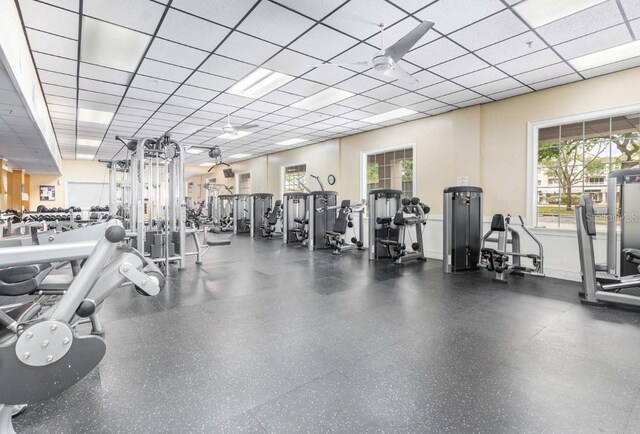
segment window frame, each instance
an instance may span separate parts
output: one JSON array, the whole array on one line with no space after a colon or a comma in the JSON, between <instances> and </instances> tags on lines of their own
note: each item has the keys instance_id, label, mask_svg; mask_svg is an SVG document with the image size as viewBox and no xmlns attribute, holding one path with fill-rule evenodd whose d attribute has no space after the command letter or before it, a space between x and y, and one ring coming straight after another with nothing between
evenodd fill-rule
<instances>
[{"instance_id":1,"label":"window frame","mask_svg":"<svg viewBox=\"0 0 640 434\"><path fill-rule=\"evenodd\" d=\"M539 129L574 123L591 121L610 117L623 116L640 112L640 104L633 104L624 106L598 110L532 121L527 121L527 171L526 194L526 207L525 209L527 222L536 229L555 232L571 232L575 233L575 229L551 228L544 228L538 227L537 214L537 206L538 196L537 192L538 168L538 151Z\"/></svg>"},{"instance_id":2,"label":"window frame","mask_svg":"<svg viewBox=\"0 0 640 434\"><path fill-rule=\"evenodd\" d=\"M418 195L416 193L417 185L416 181L417 177L416 162L417 164L416 145L417 144L414 142L395 145L391 145L375 148L371 148L360 152L360 191L361 199L368 200L367 179L367 158L371 155L375 155L393 151L408 149L412 149L412 164L413 168L412 173L412 196L414 197Z\"/></svg>"},{"instance_id":3,"label":"window frame","mask_svg":"<svg viewBox=\"0 0 640 434\"><path fill-rule=\"evenodd\" d=\"M298 163L292 163L280 166L280 197L286 192L286 169L292 167L305 165L305 181L309 173L308 166L306 162L300 162ZM302 192L306 192L303 189Z\"/></svg>"}]
</instances>

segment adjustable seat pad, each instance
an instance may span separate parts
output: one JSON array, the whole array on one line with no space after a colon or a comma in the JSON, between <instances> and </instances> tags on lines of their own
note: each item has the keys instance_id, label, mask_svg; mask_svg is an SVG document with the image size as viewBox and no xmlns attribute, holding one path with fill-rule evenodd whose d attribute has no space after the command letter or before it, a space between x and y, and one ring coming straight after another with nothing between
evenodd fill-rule
<instances>
[{"instance_id":1,"label":"adjustable seat pad","mask_svg":"<svg viewBox=\"0 0 640 434\"><path fill-rule=\"evenodd\" d=\"M16 296L25 295L35 291L46 275L50 272L52 268L51 264L41 264L21 266L11 267L0 269L0 295L5 296Z\"/></svg>"}]
</instances>

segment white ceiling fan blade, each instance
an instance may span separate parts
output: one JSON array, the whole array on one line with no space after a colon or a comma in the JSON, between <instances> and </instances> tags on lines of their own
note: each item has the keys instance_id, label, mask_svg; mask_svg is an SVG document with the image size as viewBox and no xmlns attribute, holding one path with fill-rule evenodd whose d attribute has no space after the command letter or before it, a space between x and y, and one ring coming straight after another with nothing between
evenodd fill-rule
<instances>
[{"instance_id":1,"label":"white ceiling fan blade","mask_svg":"<svg viewBox=\"0 0 640 434\"><path fill-rule=\"evenodd\" d=\"M306 65L309 67L315 68L319 67L336 66L344 67L357 66L370 66L370 62L366 61L360 61L362 62L344 63L328 63L318 64Z\"/></svg>"},{"instance_id":2,"label":"white ceiling fan blade","mask_svg":"<svg viewBox=\"0 0 640 434\"><path fill-rule=\"evenodd\" d=\"M385 53L392 58L397 63L429 30L433 27L434 23L430 21L424 21L395 43L386 49Z\"/></svg>"},{"instance_id":3,"label":"white ceiling fan blade","mask_svg":"<svg viewBox=\"0 0 640 434\"><path fill-rule=\"evenodd\" d=\"M406 71L396 64L393 68L386 71L384 73L385 76L395 78L405 83L410 84L414 84L419 82L415 78Z\"/></svg>"}]
</instances>

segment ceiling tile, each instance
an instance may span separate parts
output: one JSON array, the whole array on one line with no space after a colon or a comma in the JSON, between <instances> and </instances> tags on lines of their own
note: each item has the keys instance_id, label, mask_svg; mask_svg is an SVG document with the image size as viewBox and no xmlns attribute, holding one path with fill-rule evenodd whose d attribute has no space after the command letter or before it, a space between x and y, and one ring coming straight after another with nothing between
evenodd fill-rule
<instances>
[{"instance_id":1,"label":"ceiling tile","mask_svg":"<svg viewBox=\"0 0 640 434\"><path fill-rule=\"evenodd\" d=\"M581 73L585 78L589 78L629 68L640 66L640 57L636 57L623 61L614 63L591 69L585 71L581 71Z\"/></svg>"},{"instance_id":2,"label":"ceiling tile","mask_svg":"<svg viewBox=\"0 0 640 434\"><path fill-rule=\"evenodd\" d=\"M399 81L394 82L394 85L408 90L413 90L421 88L435 84L443 81L445 79L425 70L423 70L413 74L414 79L418 80L418 83L412 84L406 83Z\"/></svg>"},{"instance_id":3,"label":"ceiling tile","mask_svg":"<svg viewBox=\"0 0 640 434\"><path fill-rule=\"evenodd\" d=\"M76 99L74 98L69 98L52 95L47 94L46 96L46 100L49 104L53 104L67 106L75 107L76 105Z\"/></svg>"},{"instance_id":4,"label":"ceiling tile","mask_svg":"<svg viewBox=\"0 0 640 434\"><path fill-rule=\"evenodd\" d=\"M269 69L294 76L299 76L312 69L308 65L319 63L317 59L286 49L277 54L272 58L267 61L264 65L264 67Z\"/></svg>"},{"instance_id":5,"label":"ceiling tile","mask_svg":"<svg viewBox=\"0 0 640 434\"><path fill-rule=\"evenodd\" d=\"M132 77L131 73L104 67L81 62L80 65L80 76L87 78L119 84L127 85Z\"/></svg>"},{"instance_id":6,"label":"ceiling tile","mask_svg":"<svg viewBox=\"0 0 640 434\"><path fill-rule=\"evenodd\" d=\"M196 71L185 83L189 85L195 86L214 91L222 92L234 84L234 80L200 72Z\"/></svg>"},{"instance_id":7,"label":"ceiling tile","mask_svg":"<svg viewBox=\"0 0 640 434\"><path fill-rule=\"evenodd\" d=\"M430 71L446 78L451 78L466 74L488 67L488 64L473 54L468 54L430 68L429 69Z\"/></svg>"},{"instance_id":8,"label":"ceiling tile","mask_svg":"<svg viewBox=\"0 0 640 434\"><path fill-rule=\"evenodd\" d=\"M274 3L264 1L259 3L249 16L241 23L237 29L253 36L284 46L288 44L316 23L315 22Z\"/></svg>"},{"instance_id":9,"label":"ceiling tile","mask_svg":"<svg viewBox=\"0 0 640 434\"><path fill-rule=\"evenodd\" d=\"M207 52L169 41L159 38L155 38L152 43L146 56L148 58L172 64L189 68L197 68L207 56Z\"/></svg>"},{"instance_id":10,"label":"ceiling tile","mask_svg":"<svg viewBox=\"0 0 640 434\"><path fill-rule=\"evenodd\" d=\"M446 39L442 38L411 51L404 56L404 59L407 60L424 68L429 68L433 66L444 62L450 59L458 57L467 53L467 51L456 44Z\"/></svg>"},{"instance_id":11,"label":"ceiling tile","mask_svg":"<svg viewBox=\"0 0 640 434\"><path fill-rule=\"evenodd\" d=\"M72 59L77 59L77 41L61 37L30 29L27 29L28 40L32 51L36 51Z\"/></svg>"},{"instance_id":12,"label":"ceiling tile","mask_svg":"<svg viewBox=\"0 0 640 434\"><path fill-rule=\"evenodd\" d=\"M357 95L346 99L339 102L339 106L340 105L356 109L359 109L363 107L368 106L377 102L375 99L360 95Z\"/></svg>"},{"instance_id":13,"label":"ceiling tile","mask_svg":"<svg viewBox=\"0 0 640 434\"><path fill-rule=\"evenodd\" d=\"M79 10L79 0L39 0L45 3L50 4L77 13Z\"/></svg>"},{"instance_id":14,"label":"ceiling tile","mask_svg":"<svg viewBox=\"0 0 640 434\"><path fill-rule=\"evenodd\" d=\"M166 15L158 34L162 38L184 44L210 52L218 45L229 32L229 30L223 27L204 20L192 15L187 14L171 8Z\"/></svg>"},{"instance_id":15,"label":"ceiling tile","mask_svg":"<svg viewBox=\"0 0 640 434\"><path fill-rule=\"evenodd\" d=\"M216 51L218 54L256 65L260 65L280 50L279 46L237 32L233 32Z\"/></svg>"},{"instance_id":16,"label":"ceiling tile","mask_svg":"<svg viewBox=\"0 0 640 434\"><path fill-rule=\"evenodd\" d=\"M86 108L94 110L113 112L117 109L117 105L113 104L108 104L100 102L88 101L82 100L78 100L78 107L82 108Z\"/></svg>"},{"instance_id":17,"label":"ceiling tile","mask_svg":"<svg viewBox=\"0 0 640 434\"><path fill-rule=\"evenodd\" d=\"M407 90L395 86L390 84L387 84L370 90L364 93L364 95L369 97L374 98L381 100L386 100L394 97L399 95L407 93Z\"/></svg>"},{"instance_id":18,"label":"ceiling tile","mask_svg":"<svg viewBox=\"0 0 640 434\"><path fill-rule=\"evenodd\" d=\"M322 21L326 24L347 34L352 35L357 38L363 40L380 31L377 25L381 23L388 26L407 17L407 15L399 9L384 0L352 0Z\"/></svg>"},{"instance_id":19,"label":"ceiling tile","mask_svg":"<svg viewBox=\"0 0 640 434\"><path fill-rule=\"evenodd\" d=\"M620 0L626 15L629 20L635 19L636 18L640 18L640 3L636 0Z\"/></svg>"},{"instance_id":20,"label":"ceiling tile","mask_svg":"<svg viewBox=\"0 0 640 434\"><path fill-rule=\"evenodd\" d=\"M448 104L457 104L457 103L481 97L478 93L466 89L461 91L450 94L443 96L438 97L439 100L444 102Z\"/></svg>"},{"instance_id":21,"label":"ceiling tile","mask_svg":"<svg viewBox=\"0 0 640 434\"><path fill-rule=\"evenodd\" d=\"M320 67L313 69L304 75L304 78L313 81L319 82L330 86L338 82L340 82L354 75L354 72L342 67Z\"/></svg>"},{"instance_id":22,"label":"ceiling tile","mask_svg":"<svg viewBox=\"0 0 640 434\"><path fill-rule=\"evenodd\" d=\"M274 113L280 115L290 117L299 117L308 114L308 111L303 110L291 107L283 107L285 108L280 108L276 111L274 111Z\"/></svg>"},{"instance_id":23,"label":"ceiling tile","mask_svg":"<svg viewBox=\"0 0 640 434\"><path fill-rule=\"evenodd\" d=\"M265 113L270 113L275 111L281 109L280 105L273 104L262 101L255 101L245 107L248 109Z\"/></svg>"},{"instance_id":24,"label":"ceiling tile","mask_svg":"<svg viewBox=\"0 0 640 434\"><path fill-rule=\"evenodd\" d=\"M475 98L468 100L456 103L455 105L458 107L467 107L471 106L485 103L492 102L492 99L491 99L487 97L477 97L479 98Z\"/></svg>"},{"instance_id":25,"label":"ceiling tile","mask_svg":"<svg viewBox=\"0 0 640 434\"><path fill-rule=\"evenodd\" d=\"M230 78L236 80L241 78L248 74L255 69L255 66L229 58L216 55L211 55L207 61L201 66L199 70L220 76Z\"/></svg>"},{"instance_id":26,"label":"ceiling tile","mask_svg":"<svg viewBox=\"0 0 640 434\"><path fill-rule=\"evenodd\" d=\"M226 93L220 93L214 100L215 103L218 104L226 105L234 107L242 107L249 104L255 100L252 99Z\"/></svg>"},{"instance_id":27,"label":"ceiling tile","mask_svg":"<svg viewBox=\"0 0 640 434\"><path fill-rule=\"evenodd\" d=\"M398 107L392 104L385 102L378 102L367 107L366 110L371 112L372 113L377 114L384 113L389 111L396 110Z\"/></svg>"},{"instance_id":28,"label":"ceiling tile","mask_svg":"<svg viewBox=\"0 0 640 434\"><path fill-rule=\"evenodd\" d=\"M113 84L89 79L80 77L79 81L79 85L80 89L96 92L106 93L112 95L123 95L127 87L121 85Z\"/></svg>"},{"instance_id":29,"label":"ceiling tile","mask_svg":"<svg viewBox=\"0 0 640 434\"><path fill-rule=\"evenodd\" d=\"M198 87L190 86L185 84L181 86L176 90L175 95L181 96L189 98L196 99L204 101L208 101L212 99L219 94L219 92L206 89Z\"/></svg>"},{"instance_id":30,"label":"ceiling tile","mask_svg":"<svg viewBox=\"0 0 640 434\"><path fill-rule=\"evenodd\" d=\"M71 75L76 75L77 69L77 61L41 53L33 53L36 65L37 68Z\"/></svg>"},{"instance_id":31,"label":"ceiling tile","mask_svg":"<svg viewBox=\"0 0 640 434\"><path fill-rule=\"evenodd\" d=\"M448 81L446 81L415 91L431 98L437 98L444 95L459 91L463 89L462 87L452 82Z\"/></svg>"},{"instance_id":32,"label":"ceiling tile","mask_svg":"<svg viewBox=\"0 0 640 434\"><path fill-rule=\"evenodd\" d=\"M500 41L505 40L528 31L528 27L516 16L509 10L505 10L470 26L455 32L450 35L451 38L471 51L494 44Z\"/></svg>"},{"instance_id":33,"label":"ceiling tile","mask_svg":"<svg viewBox=\"0 0 640 434\"><path fill-rule=\"evenodd\" d=\"M76 77L73 75L69 75L63 74L47 71L42 70L38 70L39 77L42 82L61 86L72 87L76 87Z\"/></svg>"},{"instance_id":34,"label":"ceiling tile","mask_svg":"<svg viewBox=\"0 0 640 434\"><path fill-rule=\"evenodd\" d=\"M206 103L203 101L187 98L181 96L173 95L165 102L168 104L194 109L198 109Z\"/></svg>"},{"instance_id":35,"label":"ceiling tile","mask_svg":"<svg viewBox=\"0 0 640 434\"><path fill-rule=\"evenodd\" d=\"M154 111L160 107L161 102L156 102L146 101L130 98L124 98L122 101L121 107L126 107L145 110L146 111Z\"/></svg>"},{"instance_id":36,"label":"ceiling tile","mask_svg":"<svg viewBox=\"0 0 640 434\"><path fill-rule=\"evenodd\" d=\"M165 9L165 7L151 1L145 0L140 0L133 2L129 0L109 0L107 8L102 0L83 0L83 14L135 30L149 34L154 33Z\"/></svg>"},{"instance_id":37,"label":"ceiling tile","mask_svg":"<svg viewBox=\"0 0 640 434\"><path fill-rule=\"evenodd\" d=\"M500 92L513 89L522 86L522 84L516 80L510 77L502 79L472 88L477 92L484 95L491 95Z\"/></svg>"},{"instance_id":38,"label":"ceiling tile","mask_svg":"<svg viewBox=\"0 0 640 434\"><path fill-rule=\"evenodd\" d=\"M297 40L290 45L290 48L299 52L324 60L328 60L332 58L355 45L358 41L348 36L342 34L323 25L317 25Z\"/></svg>"},{"instance_id":39,"label":"ceiling tile","mask_svg":"<svg viewBox=\"0 0 640 434\"><path fill-rule=\"evenodd\" d=\"M42 84L45 94L49 95L53 95L65 97L70 98L76 98L76 91L75 87L73 88L66 87L55 85L44 83Z\"/></svg>"},{"instance_id":40,"label":"ceiling tile","mask_svg":"<svg viewBox=\"0 0 640 434\"><path fill-rule=\"evenodd\" d=\"M420 24L421 21L413 17L408 17L389 27L385 28L384 32L385 48L387 48L396 42L407 34ZM419 40L414 45L414 47L418 47L439 38L442 35L432 30L430 30ZM379 30L365 41L372 45L377 49L380 49L381 45L381 38Z\"/></svg>"},{"instance_id":41,"label":"ceiling tile","mask_svg":"<svg viewBox=\"0 0 640 434\"><path fill-rule=\"evenodd\" d=\"M340 5L344 3L344 0L318 0L307 2L308 1L292 0L275 0L280 4L288 7L314 19L319 20L338 8Z\"/></svg>"},{"instance_id":42,"label":"ceiling tile","mask_svg":"<svg viewBox=\"0 0 640 434\"><path fill-rule=\"evenodd\" d=\"M68 38L73 39L78 39L78 14L52 6L33 0L22 0L19 2L20 10L25 26Z\"/></svg>"},{"instance_id":43,"label":"ceiling tile","mask_svg":"<svg viewBox=\"0 0 640 434\"><path fill-rule=\"evenodd\" d=\"M502 63L497 66L507 74L514 75L560 62L562 59L549 49L545 49L525 56Z\"/></svg>"},{"instance_id":44,"label":"ceiling tile","mask_svg":"<svg viewBox=\"0 0 640 434\"><path fill-rule=\"evenodd\" d=\"M459 0L439 0L415 15L420 19L435 22L434 29L441 33L446 34L475 22L505 8L505 6L498 0L488 0L465 2L463 8Z\"/></svg>"},{"instance_id":45,"label":"ceiling tile","mask_svg":"<svg viewBox=\"0 0 640 434\"><path fill-rule=\"evenodd\" d=\"M557 52L566 59L571 59L626 43L633 40L625 24L621 24L616 26L572 40L554 47Z\"/></svg>"},{"instance_id":46,"label":"ceiling tile","mask_svg":"<svg viewBox=\"0 0 640 434\"><path fill-rule=\"evenodd\" d=\"M137 73L151 77L155 77L180 83L186 79L191 74L192 70L160 62L146 58L143 61Z\"/></svg>"},{"instance_id":47,"label":"ceiling tile","mask_svg":"<svg viewBox=\"0 0 640 434\"><path fill-rule=\"evenodd\" d=\"M130 85L132 87L155 91L167 94L173 93L178 87L179 83L174 82L145 76L140 74L135 76Z\"/></svg>"},{"instance_id":48,"label":"ceiling tile","mask_svg":"<svg viewBox=\"0 0 640 434\"><path fill-rule=\"evenodd\" d=\"M548 80L543 81L530 85L536 90L540 90L569 83L572 82L581 80L581 77L577 73L572 73L567 75L553 78Z\"/></svg>"},{"instance_id":49,"label":"ceiling tile","mask_svg":"<svg viewBox=\"0 0 640 434\"><path fill-rule=\"evenodd\" d=\"M352 111L352 109L348 107L346 107L340 106L336 104L334 104L318 109L317 112L328 115L337 116Z\"/></svg>"},{"instance_id":50,"label":"ceiling tile","mask_svg":"<svg viewBox=\"0 0 640 434\"><path fill-rule=\"evenodd\" d=\"M121 96L89 91L85 90L80 90L78 96L80 100L84 100L89 101L110 104L115 105L119 104L120 100L121 100Z\"/></svg>"},{"instance_id":51,"label":"ceiling tile","mask_svg":"<svg viewBox=\"0 0 640 434\"><path fill-rule=\"evenodd\" d=\"M519 95L533 91L531 89L525 86L520 86L522 87L519 87L504 91L489 95L487 95L494 99L504 99Z\"/></svg>"},{"instance_id":52,"label":"ceiling tile","mask_svg":"<svg viewBox=\"0 0 640 434\"><path fill-rule=\"evenodd\" d=\"M302 96L308 96L316 93L326 88L326 86L303 79L296 79L279 88L280 90L286 92Z\"/></svg>"},{"instance_id":53,"label":"ceiling tile","mask_svg":"<svg viewBox=\"0 0 640 434\"><path fill-rule=\"evenodd\" d=\"M506 74L493 67L489 67L472 73L457 77L454 81L459 84L466 87L471 87L498 80L506 77Z\"/></svg>"},{"instance_id":54,"label":"ceiling tile","mask_svg":"<svg viewBox=\"0 0 640 434\"><path fill-rule=\"evenodd\" d=\"M378 87L384 84L384 83L378 80L362 75L358 75L344 81L340 83L335 85L336 88L343 89L355 93L362 93L373 88Z\"/></svg>"},{"instance_id":55,"label":"ceiling tile","mask_svg":"<svg viewBox=\"0 0 640 434\"><path fill-rule=\"evenodd\" d=\"M428 113L431 115L435 115L451 111L455 109L457 107L446 105L445 106L431 110Z\"/></svg>"},{"instance_id":56,"label":"ceiling tile","mask_svg":"<svg viewBox=\"0 0 640 434\"><path fill-rule=\"evenodd\" d=\"M284 106L292 104L302 99L302 96L276 90L262 97L261 100L264 101L279 104Z\"/></svg>"},{"instance_id":57,"label":"ceiling tile","mask_svg":"<svg viewBox=\"0 0 640 434\"><path fill-rule=\"evenodd\" d=\"M552 45L555 45L577 37L589 34L602 29L622 23L623 19L615 1L607 1L602 3L548 24L537 29L538 33L543 38Z\"/></svg>"},{"instance_id":58,"label":"ceiling tile","mask_svg":"<svg viewBox=\"0 0 640 434\"><path fill-rule=\"evenodd\" d=\"M195 15L224 25L230 27L234 27L251 8L256 4L256 0L235 0L231 1L225 0L174 0L171 6L191 13Z\"/></svg>"},{"instance_id":59,"label":"ceiling tile","mask_svg":"<svg viewBox=\"0 0 640 434\"><path fill-rule=\"evenodd\" d=\"M420 102L424 102L426 98L419 94L411 92L403 95L398 96L394 98L389 99L388 102L400 106L404 107L419 103Z\"/></svg>"},{"instance_id":60,"label":"ceiling tile","mask_svg":"<svg viewBox=\"0 0 640 434\"><path fill-rule=\"evenodd\" d=\"M547 48L547 44L539 38L532 32L528 32L479 50L475 53L491 64L496 64L519 57Z\"/></svg>"},{"instance_id":61,"label":"ceiling tile","mask_svg":"<svg viewBox=\"0 0 640 434\"><path fill-rule=\"evenodd\" d=\"M558 77L562 77L575 71L565 63L561 62L556 64L544 67L521 74L514 76L520 81L526 84L530 84Z\"/></svg>"}]
</instances>

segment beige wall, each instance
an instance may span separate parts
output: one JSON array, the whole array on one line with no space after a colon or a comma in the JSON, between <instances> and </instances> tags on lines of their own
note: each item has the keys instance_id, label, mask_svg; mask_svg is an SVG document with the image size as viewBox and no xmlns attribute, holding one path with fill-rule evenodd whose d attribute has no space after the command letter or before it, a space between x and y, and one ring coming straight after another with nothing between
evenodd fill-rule
<instances>
[{"instance_id":1,"label":"beige wall","mask_svg":"<svg viewBox=\"0 0 640 434\"><path fill-rule=\"evenodd\" d=\"M47 207L65 207L65 182L70 181L77 181L100 182L108 183L109 178L108 171L105 164L94 161L70 160L62 160L62 176L54 175L44 175L32 174L30 184L30 205L31 211L35 210L37 206L41 204ZM56 201L39 201L39 189L40 185L54 185L56 188ZM96 203L95 205L107 205L108 199L103 199L101 204Z\"/></svg>"}]
</instances>

